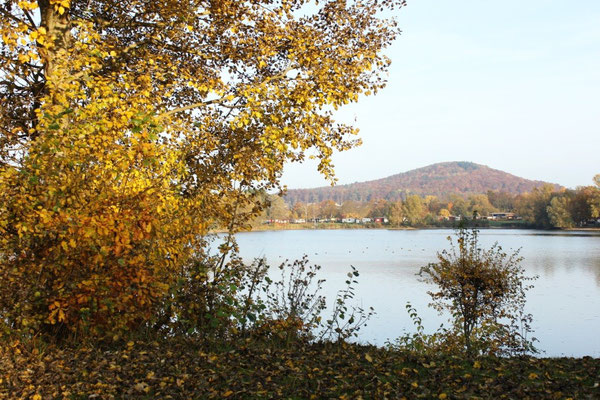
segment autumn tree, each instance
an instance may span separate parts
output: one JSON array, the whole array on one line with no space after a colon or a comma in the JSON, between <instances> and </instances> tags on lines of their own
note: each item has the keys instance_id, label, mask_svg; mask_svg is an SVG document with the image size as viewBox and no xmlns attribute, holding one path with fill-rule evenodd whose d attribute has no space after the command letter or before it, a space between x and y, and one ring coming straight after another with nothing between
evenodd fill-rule
<instances>
[{"instance_id":1,"label":"autumn tree","mask_svg":"<svg viewBox=\"0 0 600 400\"><path fill-rule=\"evenodd\" d=\"M298 202L297 202L293 205L292 210L292 215L296 218L304 219L308 219L308 206L306 203Z\"/></svg>"},{"instance_id":2,"label":"autumn tree","mask_svg":"<svg viewBox=\"0 0 600 400\"><path fill-rule=\"evenodd\" d=\"M268 197L268 207L266 211L266 217L269 219L273 219L282 220L289 219L291 215L288 205L286 204L281 196L273 195Z\"/></svg>"},{"instance_id":3,"label":"autumn tree","mask_svg":"<svg viewBox=\"0 0 600 400\"><path fill-rule=\"evenodd\" d=\"M423 200L420 196L416 195L409 195L403 203L402 206L402 213L407 223L411 226L416 226L422 224L423 221L427 212Z\"/></svg>"},{"instance_id":4,"label":"autumn tree","mask_svg":"<svg viewBox=\"0 0 600 400\"><path fill-rule=\"evenodd\" d=\"M475 212L476 213L481 216L486 216L493 212L498 210L490 203L487 195L481 194L475 194L469 197L469 211L472 216Z\"/></svg>"},{"instance_id":5,"label":"autumn tree","mask_svg":"<svg viewBox=\"0 0 600 400\"><path fill-rule=\"evenodd\" d=\"M584 187L579 187L574 191L570 191L568 212L569 210L570 217L575 224L580 226L583 225L592 218L592 205L590 200L592 199L597 191L596 187L586 186Z\"/></svg>"},{"instance_id":6,"label":"autumn tree","mask_svg":"<svg viewBox=\"0 0 600 400\"><path fill-rule=\"evenodd\" d=\"M450 201L452 205L451 207L449 206L448 208L452 215L461 216L469 216L473 214L469 212L469 203L463 196L456 194L452 194L448 197L450 197Z\"/></svg>"},{"instance_id":7,"label":"autumn tree","mask_svg":"<svg viewBox=\"0 0 600 400\"><path fill-rule=\"evenodd\" d=\"M595 184L595 189L590 197L589 202L590 207L591 211L591 217L599 219L600 217L600 173L594 176L593 180Z\"/></svg>"},{"instance_id":8,"label":"autumn tree","mask_svg":"<svg viewBox=\"0 0 600 400\"><path fill-rule=\"evenodd\" d=\"M549 184L546 184L538 188L534 188L531 193L526 193L517 197L516 202L516 212L528 222L543 228L551 227L551 222L548 213L548 206L555 193L554 186Z\"/></svg>"},{"instance_id":9,"label":"autumn tree","mask_svg":"<svg viewBox=\"0 0 600 400\"><path fill-rule=\"evenodd\" d=\"M0 320L8 331L63 333L132 329L146 324L191 256L204 248L203 235L218 225L233 230L261 210L254 194L277 188L284 163L303 160L308 150L319 159L319 171L333 181L332 151L354 147L354 128L334 122L333 110L382 89L389 60L381 52L399 33L393 21L380 19L377 11L402 5L400 0L344 1L267 0L247 1L219 0L142 2L138 0L3 0L0 4L0 258Z\"/></svg>"},{"instance_id":10,"label":"autumn tree","mask_svg":"<svg viewBox=\"0 0 600 400\"><path fill-rule=\"evenodd\" d=\"M437 196L426 196L425 201L428 210L431 215L434 216L438 215L440 211L444 208L444 205Z\"/></svg>"},{"instance_id":11,"label":"autumn tree","mask_svg":"<svg viewBox=\"0 0 600 400\"><path fill-rule=\"evenodd\" d=\"M335 218L333 217L338 217L340 209L336 203L332 200L325 200L320 202L318 206L319 210L318 214L319 218L328 219Z\"/></svg>"},{"instance_id":12,"label":"autumn tree","mask_svg":"<svg viewBox=\"0 0 600 400\"><path fill-rule=\"evenodd\" d=\"M358 218L362 217L363 204L360 202L352 200L343 202L340 209L341 216L345 218Z\"/></svg>"},{"instance_id":13,"label":"autumn tree","mask_svg":"<svg viewBox=\"0 0 600 400\"><path fill-rule=\"evenodd\" d=\"M490 249L481 249L477 230L458 229L456 245L449 236L452 248L438 253L438 261L421 268L420 274L424 281L436 286L429 293L433 301L432 306L439 311L448 311L453 318L453 329L450 330L448 338L452 342L457 336L460 340L459 347L469 355L510 353L528 351L534 349L526 335L530 330L531 316L524 312L526 291L532 286L527 286L527 281L532 279L525 276L524 271L520 264L521 259L517 252L510 254L504 252L496 243Z\"/></svg>"},{"instance_id":14,"label":"autumn tree","mask_svg":"<svg viewBox=\"0 0 600 400\"><path fill-rule=\"evenodd\" d=\"M392 203L388 201L381 199L371 200L368 207L369 211L367 215L372 218L376 218L385 216L389 216Z\"/></svg>"},{"instance_id":15,"label":"autumn tree","mask_svg":"<svg viewBox=\"0 0 600 400\"><path fill-rule=\"evenodd\" d=\"M401 201L395 201L397 202L393 202L390 208L389 216L390 224L397 227L403 224L404 222L405 215L403 210L403 206Z\"/></svg>"},{"instance_id":16,"label":"autumn tree","mask_svg":"<svg viewBox=\"0 0 600 400\"><path fill-rule=\"evenodd\" d=\"M552 198L549 205L547 207L547 212L550 222L553 227L562 228L572 228L574 224L570 211L569 198L565 195L557 196Z\"/></svg>"},{"instance_id":17,"label":"autumn tree","mask_svg":"<svg viewBox=\"0 0 600 400\"><path fill-rule=\"evenodd\" d=\"M451 214L447 208L442 208L439 212L439 216L443 218L449 218Z\"/></svg>"},{"instance_id":18,"label":"autumn tree","mask_svg":"<svg viewBox=\"0 0 600 400\"><path fill-rule=\"evenodd\" d=\"M514 208L515 195L505 192L497 192L488 190L487 194L488 200L492 206L500 210L507 211L512 211Z\"/></svg>"}]
</instances>

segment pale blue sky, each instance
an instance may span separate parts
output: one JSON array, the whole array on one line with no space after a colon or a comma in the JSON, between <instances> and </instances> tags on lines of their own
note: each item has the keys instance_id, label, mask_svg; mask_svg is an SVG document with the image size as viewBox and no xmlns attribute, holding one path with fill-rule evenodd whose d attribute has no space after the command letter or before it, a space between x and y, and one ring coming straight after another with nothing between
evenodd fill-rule
<instances>
[{"instance_id":1,"label":"pale blue sky","mask_svg":"<svg viewBox=\"0 0 600 400\"><path fill-rule=\"evenodd\" d=\"M336 174L341 184L380 178L443 161L473 161L526 178L544 180L570 187L592 184L592 176L600 172L600 0L557 1L553 0L409 0L408 6L396 13L403 33L387 52L392 60L388 87L374 97L363 98L340 113L339 120L355 121L364 143L361 147L335 156ZM290 188L322 186L328 184L317 172L313 162L287 167L282 181Z\"/></svg>"}]
</instances>

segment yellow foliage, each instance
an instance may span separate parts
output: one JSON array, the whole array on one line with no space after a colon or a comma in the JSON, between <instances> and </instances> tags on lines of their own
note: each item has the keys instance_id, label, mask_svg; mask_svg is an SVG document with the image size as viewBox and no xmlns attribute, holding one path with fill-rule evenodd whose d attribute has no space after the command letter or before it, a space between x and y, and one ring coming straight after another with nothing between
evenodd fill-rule
<instances>
[{"instance_id":1,"label":"yellow foliage","mask_svg":"<svg viewBox=\"0 0 600 400\"><path fill-rule=\"evenodd\" d=\"M402 1L367 2L344 6L343 2L328 2L310 19L295 16L303 1L212 2L208 7L193 1L167 1L144 4L131 0L29 2L12 0L12 14L0 16L3 51L0 56L1 83L0 188L0 317L12 330L99 332L134 328L151 321L155 307L165 295L190 255L202 246L202 237L212 228L223 226L235 230L261 209L249 206L257 201L253 193L278 187L284 163L302 160L310 149L320 158L319 170L333 181L332 150L345 150L355 145L353 128L335 123L331 110L385 86L381 74L390 62L379 53L398 34L393 22L378 20L376 10L379 5L392 6ZM40 23L31 18L32 10L40 14Z\"/></svg>"}]
</instances>

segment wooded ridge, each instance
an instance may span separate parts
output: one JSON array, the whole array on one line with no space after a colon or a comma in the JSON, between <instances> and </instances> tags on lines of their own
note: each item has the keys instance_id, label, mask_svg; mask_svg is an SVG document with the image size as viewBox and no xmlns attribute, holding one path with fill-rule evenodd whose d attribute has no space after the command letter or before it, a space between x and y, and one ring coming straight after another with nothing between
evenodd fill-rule
<instances>
[{"instance_id":1,"label":"wooded ridge","mask_svg":"<svg viewBox=\"0 0 600 400\"><path fill-rule=\"evenodd\" d=\"M307 203L331 200L341 204L345 201L369 201L375 199L382 199L393 201L406 198L409 194L442 196L455 193L464 194L479 194L494 191L518 194L532 191L533 188L543 186L546 182L535 180L529 180L483 165L471 162L457 161L438 163L406 172L380 179L337 186L333 187L329 186L309 189L289 189L284 199L289 203L303 202ZM561 185L553 184L559 190Z\"/></svg>"}]
</instances>

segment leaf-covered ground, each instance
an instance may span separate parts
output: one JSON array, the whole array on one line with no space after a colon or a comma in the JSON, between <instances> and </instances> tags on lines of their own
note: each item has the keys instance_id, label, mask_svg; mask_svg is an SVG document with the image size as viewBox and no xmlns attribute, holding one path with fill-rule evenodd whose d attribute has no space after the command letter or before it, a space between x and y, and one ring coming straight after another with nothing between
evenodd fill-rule
<instances>
[{"instance_id":1,"label":"leaf-covered ground","mask_svg":"<svg viewBox=\"0 0 600 400\"><path fill-rule=\"evenodd\" d=\"M249 342L227 346L177 340L156 342L132 341L106 346L53 347L3 343L0 355L0 399L212 399L233 398L256 399L264 398L317 399L341 398L386 399L416 398L437 399L600 399L600 358L515 358L509 359L487 358L471 361L449 356L429 357L368 346L324 344L301 345L284 348Z\"/></svg>"}]
</instances>

